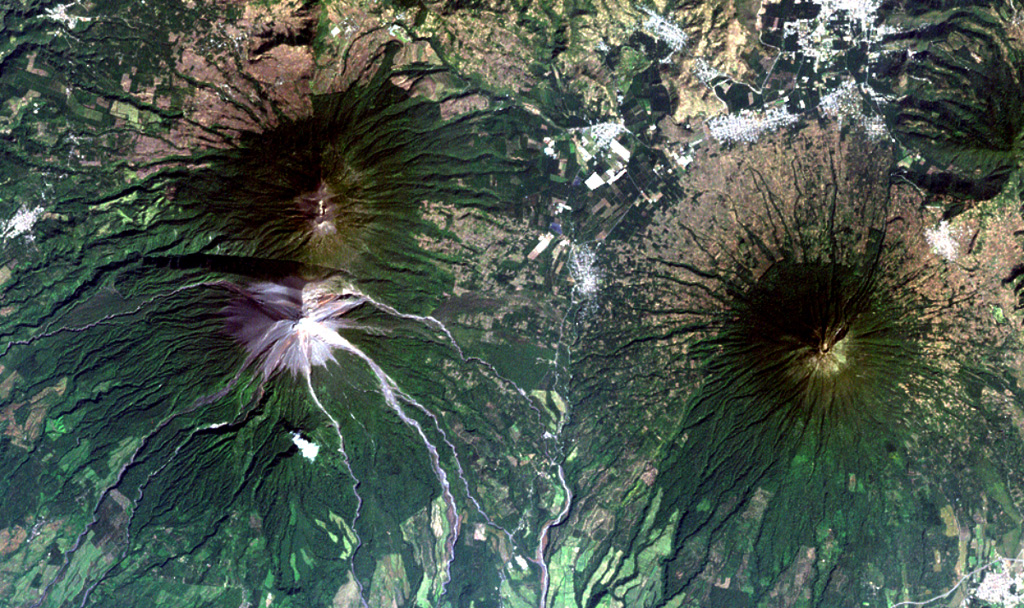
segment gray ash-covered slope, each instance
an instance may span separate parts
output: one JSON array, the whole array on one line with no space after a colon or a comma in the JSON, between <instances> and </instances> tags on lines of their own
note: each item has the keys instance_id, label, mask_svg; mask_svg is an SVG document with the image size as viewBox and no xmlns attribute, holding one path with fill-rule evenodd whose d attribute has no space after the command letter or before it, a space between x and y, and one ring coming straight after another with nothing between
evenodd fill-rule
<instances>
[{"instance_id":1,"label":"gray ash-covered slope","mask_svg":"<svg viewBox=\"0 0 1024 608\"><path fill-rule=\"evenodd\" d=\"M849 134L781 135L742 152L723 153L714 171L694 173L693 197L666 207L648 232L606 254L613 283L605 292L608 316L592 320L579 339L589 347L575 358L573 389L581 408L570 429L583 453L594 436L601 436L604 469L598 474L593 462L572 462L581 497L558 545L591 544L595 553L580 565L572 592L580 605L596 606L613 599L627 604L705 606L857 606L894 597L929 597L956 584L960 571L957 535L946 535L943 517L984 517L992 537L1011 540L1003 549L1015 553L1022 480L1013 463L1022 455L1005 404L1021 392L1013 376L1014 333L991 322L983 290L962 285L925 243L921 197L912 188L890 185L888 150Z\"/></svg>"},{"instance_id":2,"label":"gray ash-covered slope","mask_svg":"<svg viewBox=\"0 0 1024 608\"><path fill-rule=\"evenodd\" d=\"M133 5L131 18L96 12L72 31L46 18L42 5L4 17L25 32L59 29L75 45L18 47L6 56L3 87L31 105L41 86L67 87L86 110L76 114L48 97L10 118L2 197L6 218L24 206L31 217L23 233L4 233L2 389L5 398L2 491L18 497L0 504L5 543L0 593L12 606L115 605L208 606L274 603L283 606L438 603L442 596L494 606L508 555L532 553L552 488L546 453L547 416L484 361L467 359L441 324L425 317L451 287L451 266L466 260L425 253L418 240L456 238L419 218L425 200L485 212L512 212L529 153L519 144L526 117L496 103L488 110L441 112L472 90L436 64L393 64L398 45L381 45L367 60L369 67L342 91L318 96L305 116L246 76L212 70L206 83L181 66L181 27L211 34L210 49L230 48L230 15ZM237 326L238 297L275 283L284 291L310 281L324 284L316 298L363 297L329 328L335 363L318 350L307 381L304 366L260 367L266 350L250 361ZM113 75L104 57L122 52L149 59ZM207 100L222 110L212 123L199 116L194 97L222 91ZM513 593L536 594L537 572L526 570L515 583ZM270 323L301 323L301 312L278 307ZM289 340L299 334L269 332L268 340ZM136 90L158 80L153 92Z\"/></svg>"}]
</instances>

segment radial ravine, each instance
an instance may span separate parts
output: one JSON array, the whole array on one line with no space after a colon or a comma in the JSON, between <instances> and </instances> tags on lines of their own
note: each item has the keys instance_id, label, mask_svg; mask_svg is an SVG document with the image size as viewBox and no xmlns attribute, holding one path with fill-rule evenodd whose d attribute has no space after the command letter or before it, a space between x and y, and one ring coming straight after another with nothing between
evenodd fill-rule
<instances>
[{"instance_id":1,"label":"radial ravine","mask_svg":"<svg viewBox=\"0 0 1024 608\"><path fill-rule=\"evenodd\" d=\"M279 371L286 370L294 376L309 376L312 368L336 361L331 349L351 347L336 331L353 325L343 317L349 312L366 302L366 298L353 292L343 291L337 294L326 291L319 283L308 283L299 279L294 279L281 283L257 283L237 290L240 296L225 308L227 330L248 352L247 365L255 364L266 378Z\"/></svg>"}]
</instances>

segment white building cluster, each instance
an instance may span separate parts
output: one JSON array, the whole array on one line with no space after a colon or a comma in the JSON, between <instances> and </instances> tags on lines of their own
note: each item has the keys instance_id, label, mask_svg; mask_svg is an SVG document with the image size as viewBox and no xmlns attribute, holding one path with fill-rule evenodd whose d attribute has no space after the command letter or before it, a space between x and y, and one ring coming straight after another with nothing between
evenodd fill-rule
<instances>
[{"instance_id":1,"label":"white building cluster","mask_svg":"<svg viewBox=\"0 0 1024 608\"><path fill-rule=\"evenodd\" d=\"M43 207L37 207L30 209L23 205L12 218L0 224L0 237L5 241L18 236L25 235L27 240L31 241L35 238L31 233L32 228L44 211Z\"/></svg>"},{"instance_id":2,"label":"white building cluster","mask_svg":"<svg viewBox=\"0 0 1024 608\"><path fill-rule=\"evenodd\" d=\"M595 252L587 245L573 246L570 256L569 267L570 275L574 282L573 292L575 296L580 296L587 299L597 293L600 279L600 273Z\"/></svg>"},{"instance_id":3,"label":"white building cluster","mask_svg":"<svg viewBox=\"0 0 1024 608\"><path fill-rule=\"evenodd\" d=\"M67 3L69 4L60 5L46 9L45 16L50 19L60 23L70 30L75 28L79 22L90 22L92 18L83 16L69 15L67 12L70 8L81 7L80 2Z\"/></svg>"},{"instance_id":4,"label":"white building cluster","mask_svg":"<svg viewBox=\"0 0 1024 608\"><path fill-rule=\"evenodd\" d=\"M841 125L844 120L850 120L859 125L871 140L876 141L888 136L888 130L882 117L877 115L868 115L863 113L862 90L853 80L848 80L831 92L823 96L818 106L819 111L824 115L838 120ZM869 88L866 93L871 96L872 92Z\"/></svg>"},{"instance_id":5,"label":"white building cluster","mask_svg":"<svg viewBox=\"0 0 1024 608\"><path fill-rule=\"evenodd\" d=\"M834 13L841 11L845 11L850 19L865 23L873 22L876 13L881 3L880 0L818 0L817 3L822 7L821 12L821 17L825 19L831 18Z\"/></svg>"},{"instance_id":6,"label":"white building cluster","mask_svg":"<svg viewBox=\"0 0 1024 608\"><path fill-rule=\"evenodd\" d=\"M861 98L856 88L856 83L852 80L847 80L833 91L823 96L818 106L822 113L832 118L842 119L860 113Z\"/></svg>"},{"instance_id":7,"label":"white building cluster","mask_svg":"<svg viewBox=\"0 0 1024 608\"><path fill-rule=\"evenodd\" d=\"M786 36L796 36L800 47L804 54L814 59L816 72L845 52L836 47L838 42L843 41L848 44L867 43L869 46L881 41L886 34L896 30L883 24L876 25L875 19L881 0L814 0L813 4L818 5L820 9L818 16L814 19L786 22L784 29ZM855 41L854 30L859 33Z\"/></svg>"},{"instance_id":8,"label":"white building cluster","mask_svg":"<svg viewBox=\"0 0 1024 608\"><path fill-rule=\"evenodd\" d=\"M979 600L994 608L1015 608L1024 605L1024 574L1021 567L1024 560L1007 558L1003 558L985 567L984 577L978 586L972 591L966 594L961 606L975 605L974 600Z\"/></svg>"},{"instance_id":9,"label":"white building cluster","mask_svg":"<svg viewBox=\"0 0 1024 608\"><path fill-rule=\"evenodd\" d=\"M593 146L594 152L608 148L612 143L616 141L621 134L628 132L623 124L615 122L606 122L596 124L583 128L582 131L593 139L594 144Z\"/></svg>"},{"instance_id":10,"label":"white building cluster","mask_svg":"<svg viewBox=\"0 0 1024 608\"><path fill-rule=\"evenodd\" d=\"M657 38L667 43L670 48L674 51L678 51L683 50L690 39L683 30L677 25L668 21L650 9L644 8L644 12L648 14L648 19L643 23L643 28Z\"/></svg>"},{"instance_id":11,"label":"white building cluster","mask_svg":"<svg viewBox=\"0 0 1024 608\"><path fill-rule=\"evenodd\" d=\"M799 116L791 113L784 107L778 106L763 112L755 112L744 110L738 113L717 116L707 120L707 125L713 138L721 142L728 143L741 142L752 143L758 140L761 134L774 131L780 128L794 124L798 121Z\"/></svg>"},{"instance_id":12,"label":"white building cluster","mask_svg":"<svg viewBox=\"0 0 1024 608\"><path fill-rule=\"evenodd\" d=\"M692 68L692 72L703 85L708 86L712 86L713 81L723 74L712 66L704 59L699 57L694 59Z\"/></svg>"},{"instance_id":13,"label":"white building cluster","mask_svg":"<svg viewBox=\"0 0 1024 608\"><path fill-rule=\"evenodd\" d=\"M870 139L874 141L884 138L889 137L889 132L884 120L881 116L873 115L871 116L861 115L860 120L860 124Z\"/></svg>"},{"instance_id":14,"label":"white building cluster","mask_svg":"<svg viewBox=\"0 0 1024 608\"><path fill-rule=\"evenodd\" d=\"M925 229L925 237L933 253L940 256L948 262L954 262L959 256L960 249L959 238L962 232L961 229L951 227L948 221L942 220L937 228Z\"/></svg>"}]
</instances>

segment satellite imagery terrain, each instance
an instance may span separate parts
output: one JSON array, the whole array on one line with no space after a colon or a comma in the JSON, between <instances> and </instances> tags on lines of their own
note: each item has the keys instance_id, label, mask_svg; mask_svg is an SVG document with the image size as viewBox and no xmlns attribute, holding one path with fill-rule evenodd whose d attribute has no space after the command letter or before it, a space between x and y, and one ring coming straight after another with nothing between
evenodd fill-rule
<instances>
[{"instance_id":1,"label":"satellite imagery terrain","mask_svg":"<svg viewBox=\"0 0 1024 608\"><path fill-rule=\"evenodd\" d=\"M1024 5L1012 0L0 0L0 608L1010 608L1024 605Z\"/></svg>"}]
</instances>

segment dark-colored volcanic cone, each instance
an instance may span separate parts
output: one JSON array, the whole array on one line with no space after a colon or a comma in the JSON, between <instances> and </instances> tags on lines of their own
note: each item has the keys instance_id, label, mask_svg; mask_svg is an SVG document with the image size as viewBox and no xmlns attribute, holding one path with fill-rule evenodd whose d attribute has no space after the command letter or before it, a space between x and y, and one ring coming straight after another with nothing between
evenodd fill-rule
<instances>
[{"instance_id":1,"label":"dark-colored volcanic cone","mask_svg":"<svg viewBox=\"0 0 1024 608\"><path fill-rule=\"evenodd\" d=\"M697 344L694 353L703 358L707 380L694 406L708 415L722 407L736 411L735 415L757 426L780 443L814 442L816 452L855 445L864 433L877 431L898 415L898 402L907 395L902 385L920 368L921 338L928 332L928 325L900 307L899 296L888 291L873 274L872 260L868 259L861 270L825 261L815 262L780 261L742 292L737 292L718 335Z\"/></svg>"},{"instance_id":2,"label":"dark-colored volcanic cone","mask_svg":"<svg viewBox=\"0 0 1024 608\"><path fill-rule=\"evenodd\" d=\"M935 332L932 305L914 290L914 279L902 265L903 246L898 235L886 234L890 202L883 186L863 192L873 198L859 202L840 190L856 186L836 183L801 201L778 200L764 183L766 202L739 210L731 250L733 257L728 269L713 263L702 271L710 295L697 309L704 325L688 351L703 380L688 401L682 427L683 446L669 458L662 480L668 494L687 506L675 534L676 551L666 568L678 589L686 589L730 529L759 490L774 493L774 500L762 515L754 544L755 559L750 566L766 581L775 581L799 554L801 547L816 547L823 529L855 538L874 510L866 495L846 491L849 477L871 476L886 447L906 440L929 396L938 391L938 370L926 357L927 338ZM736 246L746 241L755 243L746 253Z\"/></svg>"},{"instance_id":3,"label":"dark-colored volcanic cone","mask_svg":"<svg viewBox=\"0 0 1024 608\"><path fill-rule=\"evenodd\" d=\"M720 158L721 173L699 184L698 194L665 209L658 224L607 272L623 283L621 300L609 311L616 323L595 322L582 337L594 350L579 359L573 392L588 411L579 413L574 434L581 444L600 425L609 472L599 478L577 469L581 496L595 496L619 474L644 470L628 495L651 497L642 510L614 510L621 497L581 499L577 518L584 523L603 509L617 514L604 528L601 544L608 558L591 558L581 577L589 605L636 580L625 554L647 578L633 593L675 605L784 606L787 598L800 597L810 606L853 606L872 599L870 585L903 569L909 560L957 549L932 531L951 495L966 499L977 479L963 473L985 451L983 438L1001 414L996 396L980 397L976 360L997 360L963 329L983 315L970 307L979 294L946 286L947 264L928 250L918 192L889 184L888 157L854 136L833 140L818 131L817 139L791 140ZM1010 474L1001 456L985 464ZM928 589L927 575L914 580L915 589ZM955 560L938 566L951 579Z\"/></svg>"},{"instance_id":4,"label":"dark-colored volcanic cone","mask_svg":"<svg viewBox=\"0 0 1024 608\"><path fill-rule=\"evenodd\" d=\"M441 230L420 218L427 200L454 209L471 207L507 211L520 197L515 187L528 166L517 151L522 118L516 110L496 106L466 111L457 110L461 101L475 92L442 68L417 64L397 68L392 64L399 47L387 47L365 76L343 92L313 97L313 115L246 136L231 150L212 154L207 170L189 174L176 188L174 200L192 209L224 235L214 253L257 256L345 269L363 285L386 282L389 301L399 305L411 298L438 294L445 275L416 242L421 237L441 238Z\"/></svg>"}]
</instances>

